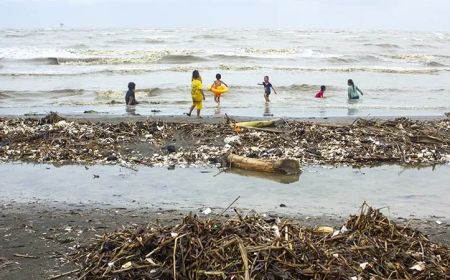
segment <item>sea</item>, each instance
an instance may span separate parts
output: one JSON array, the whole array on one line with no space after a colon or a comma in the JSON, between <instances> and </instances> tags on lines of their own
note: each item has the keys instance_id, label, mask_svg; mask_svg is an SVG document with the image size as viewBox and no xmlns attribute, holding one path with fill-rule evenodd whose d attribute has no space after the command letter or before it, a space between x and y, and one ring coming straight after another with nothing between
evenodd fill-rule
<instances>
[{"instance_id":1,"label":"sea","mask_svg":"<svg viewBox=\"0 0 450 280\"><path fill-rule=\"evenodd\" d=\"M205 89L213 82L217 73L222 74L222 80L230 86L229 92L223 95L220 108L214 103L212 94L207 91L202 114L208 116L227 114L233 116L306 118L310 117L425 116L441 116L450 110L450 32L366 31L293 29L186 29L182 28L164 29L61 29L0 29L0 115L21 115L44 114L54 110L63 114L80 115L88 113L123 116L136 114L154 116L183 115L191 105L190 87L192 71L196 69L200 71ZM359 101L347 101L347 81L350 77L365 94ZM137 87L136 97L140 104L134 107L125 106L124 96L129 82L135 82ZM278 94L271 94L271 104L265 104L263 87L258 85L267 74ZM327 87L324 99L313 98L322 84Z\"/></svg>"}]
</instances>

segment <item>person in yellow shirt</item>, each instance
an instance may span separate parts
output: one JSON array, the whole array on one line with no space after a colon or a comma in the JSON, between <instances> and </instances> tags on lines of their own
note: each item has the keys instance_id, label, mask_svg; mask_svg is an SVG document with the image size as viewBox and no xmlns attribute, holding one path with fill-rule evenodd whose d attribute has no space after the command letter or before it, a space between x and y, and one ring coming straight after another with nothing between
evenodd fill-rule
<instances>
[{"instance_id":1,"label":"person in yellow shirt","mask_svg":"<svg viewBox=\"0 0 450 280\"><path fill-rule=\"evenodd\" d=\"M197 110L197 117L200 118L200 114L201 110L203 107L203 100L205 100L205 96L203 92L202 85L202 80L198 70L194 70L192 74L191 93L192 97L192 101L193 103L190 109L189 113L186 114L190 117L195 107Z\"/></svg>"}]
</instances>

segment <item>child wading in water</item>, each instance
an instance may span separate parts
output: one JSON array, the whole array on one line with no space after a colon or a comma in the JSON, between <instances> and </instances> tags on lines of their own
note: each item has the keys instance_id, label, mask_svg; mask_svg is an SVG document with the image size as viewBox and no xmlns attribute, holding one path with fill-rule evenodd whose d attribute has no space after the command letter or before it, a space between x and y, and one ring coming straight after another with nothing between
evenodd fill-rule
<instances>
[{"instance_id":1,"label":"child wading in water","mask_svg":"<svg viewBox=\"0 0 450 280\"><path fill-rule=\"evenodd\" d=\"M228 86L225 82L221 81L221 74L217 73L219 74L216 74L216 79L212 85L211 88L215 88L216 89L222 85L225 85L227 88ZM221 93L214 93L214 101L219 105L220 105L220 101Z\"/></svg>"},{"instance_id":2,"label":"child wading in water","mask_svg":"<svg viewBox=\"0 0 450 280\"><path fill-rule=\"evenodd\" d=\"M271 93L271 89L273 90L276 95L277 93L276 91L272 85L269 81L269 76L265 76L264 78L264 82L257 85L263 85L264 87L264 96L266 103L269 103L270 101L269 97Z\"/></svg>"},{"instance_id":3,"label":"child wading in water","mask_svg":"<svg viewBox=\"0 0 450 280\"><path fill-rule=\"evenodd\" d=\"M320 91L316 93L315 98L325 98L324 95L325 90L326 92L326 86L322 85L320 88Z\"/></svg>"},{"instance_id":4,"label":"child wading in water","mask_svg":"<svg viewBox=\"0 0 450 280\"><path fill-rule=\"evenodd\" d=\"M186 114L190 117L195 107L197 110L197 117L200 118L200 112L203 107L203 100L205 100L205 96L203 92L202 85L202 80L198 70L194 70L192 74L191 91L192 101L193 103L190 109L189 113Z\"/></svg>"},{"instance_id":5,"label":"child wading in water","mask_svg":"<svg viewBox=\"0 0 450 280\"><path fill-rule=\"evenodd\" d=\"M355 85L352 79L349 79L348 82L348 99L359 99L359 95L358 92L362 94L360 95L364 95L362 91Z\"/></svg>"},{"instance_id":6,"label":"child wading in water","mask_svg":"<svg viewBox=\"0 0 450 280\"><path fill-rule=\"evenodd\" d=\"M135 88L136 86L134 82L130 82L128 85L128 90L125 96L126 105L137 105L138 103L135 97Z\"/></svg>"}]
</instances>

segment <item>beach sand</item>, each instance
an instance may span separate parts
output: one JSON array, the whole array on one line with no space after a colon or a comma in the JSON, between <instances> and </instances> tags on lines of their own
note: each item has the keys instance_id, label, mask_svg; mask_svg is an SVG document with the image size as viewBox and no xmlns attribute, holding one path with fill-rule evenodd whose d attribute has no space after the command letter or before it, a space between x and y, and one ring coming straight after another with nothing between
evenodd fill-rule
<instances>
[{"instance_id":1,"label":"beach sand","mask_svg":"<svg viewBox=\"0 0 450 280\"><path fill-rule=\"evenodd\" d=\"M53 276L77 269L73 263L67 262L67 256L73 253L77 244L84 244L96 235L117 230L123 227L133 227L150 224L173 225L181 222L183 217L189 213L176 210L153 209L144 207L138 209L106 207L101 205L75 204L29 203L23 204L10 201L2 203L0 219L0 246L1 250L0 261L0 279L49 279ZM450 223L438 225L434 220L427 220L411 217L407 219L398 217L395 221L428 234L431 240L450 246ZM341 226L346 217L334 216L287 216L275 213L271 216L287 218L306 226ZM70 275L59 279L74 279L74 275ZM197 212L200 216L209 217ZM233 215L231 210L226 213ZM216 214L221 210L215 209Z\"/></svg>"}]
</instances>

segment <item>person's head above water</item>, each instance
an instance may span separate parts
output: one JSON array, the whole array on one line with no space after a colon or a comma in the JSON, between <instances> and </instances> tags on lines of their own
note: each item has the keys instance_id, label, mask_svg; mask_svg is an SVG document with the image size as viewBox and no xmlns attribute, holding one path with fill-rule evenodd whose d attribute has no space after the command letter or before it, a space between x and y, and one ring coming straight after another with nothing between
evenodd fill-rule
<instances>
[{"instance_id":1,"label":"person's head above water","mask_svg":"<svg viewBox=\"0 0 450 280\"><path fill-rule=\"evenodd\" d=\"M198 70L194 70L192 74L192 80L196 79L200 79L200 75Z\"/></svg>"},{"instance_id":2,"label":"person's head above water","mask_svg":"<svg viewBox=\"0 0 450 280\"><path fill-rule=\"evenodd\" d=\"M269 76L264 76L264 82L268 82L269 80Z\"/></svg>"},{"instance_id":3,"label":"person's head above water","mask_svg":"<svg viewBox=\"0 0 450 280\"><path fill-rule=\"evenodd\" d=\"M219 73L217 74L216 75L216 79L219 80L221 79L221 74Z\"/></svg>"},{"instance_id":4,"label":"person's head above water","mask_svg":"<svg viewBox=\"0 0 450 280\"><path fill-rule=\"evenodd\" d=\"M326 86L322 85L320 88L321 91L326 91Z\"/></svg>"},{"instance_id":5,"label":"person's head above water","mask_svg":"<svg viewBox=\"0 0 450 280\"><path fill-rule=\"evenodd\" d=\"M131 90L135 90L136 85L135 84L134 82L129 82L128 85L128 89Z\"/></svg>"},{"instance_id":6,"label":"person's head above water","mask_svg":"<svg viewBox=\"0 0 450 280\"><path fill-rule=\"evenodd\" d=\"M348 79L348 84L349 86L353 86L354 84L353 80L352 79Z\"/></svg>"}]
</instances>

